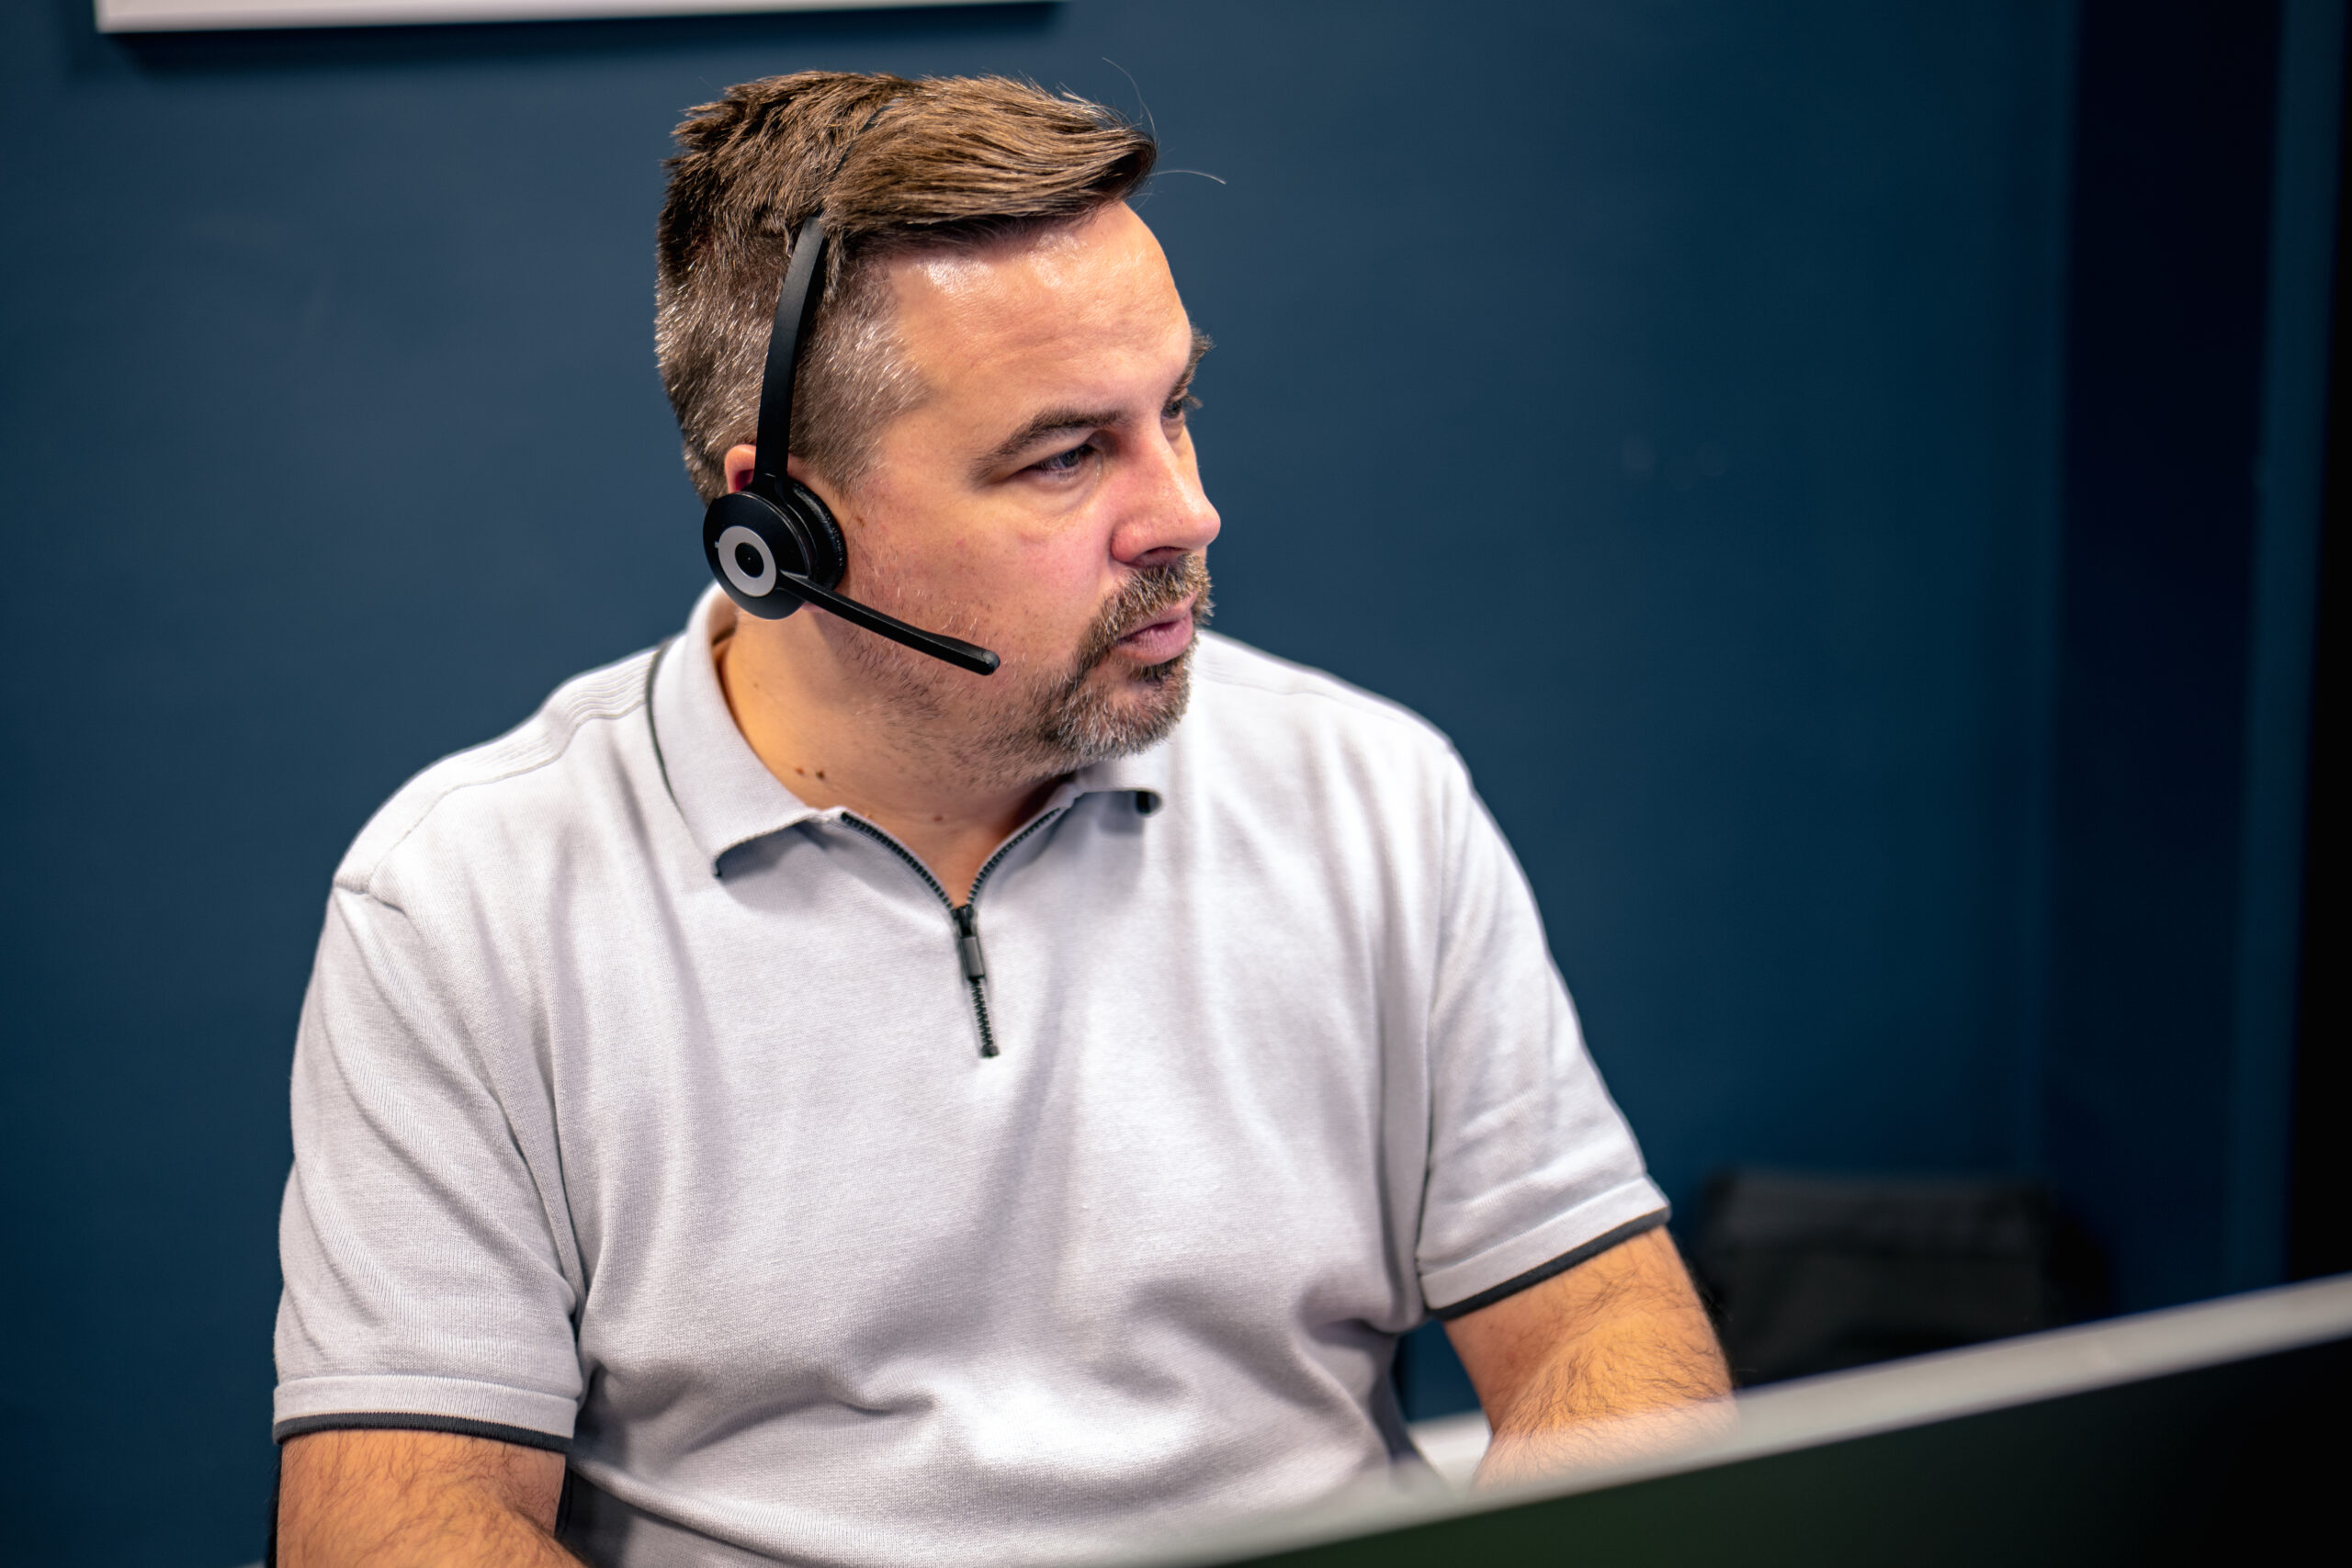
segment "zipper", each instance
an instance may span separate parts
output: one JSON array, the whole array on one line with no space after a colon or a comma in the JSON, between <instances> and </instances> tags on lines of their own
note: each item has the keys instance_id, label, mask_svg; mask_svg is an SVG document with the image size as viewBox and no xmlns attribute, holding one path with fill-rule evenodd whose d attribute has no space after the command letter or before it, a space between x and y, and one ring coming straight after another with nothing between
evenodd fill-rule
<instances>
[{"instance_id":1,"label":"zipper","mask_svg":"<svg viewBox=\"0 0 2352 1568\"><path fill-rule=\"evenodd\" d=\"M967 989L979 1037L979 1055L986 1059L999 1055L988 1003L984 953L977 923L976 899L993 871L1012 850L1061 815L1066 806L1038 815L993 852L976 874L967 901L957 906L927 866L888 833L854 815L844 812L839 820L887 848L919 875L948 911L955 928L956 954Z\"/></svg>"}]
</instances>

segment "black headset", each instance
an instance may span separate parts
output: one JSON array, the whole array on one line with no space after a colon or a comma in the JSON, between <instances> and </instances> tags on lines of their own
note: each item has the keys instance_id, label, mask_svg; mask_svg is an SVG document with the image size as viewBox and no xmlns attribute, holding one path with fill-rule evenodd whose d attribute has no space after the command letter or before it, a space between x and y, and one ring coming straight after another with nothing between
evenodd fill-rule
<instances>
[{"instance_id":1,"label":"black headset","mask_svg":"<svg viewBox=\"0 0 2352 1568\"><path fill-rule=\"evenodd\" d=\"M821 214L809 218L798 231L779 295L765 362L759 410L754 471L743 490L720 496L707 507L702 534L706 556L713 574L737 607L757 617L780 620L808 602L863 629L979 675L992 674L1001 661L989 649L921 629L832 592L846 570L845 545L840 527L821 499L785 473L797 357L822 298L823 264L828 240Z\"/></svg>"}]
</instances>

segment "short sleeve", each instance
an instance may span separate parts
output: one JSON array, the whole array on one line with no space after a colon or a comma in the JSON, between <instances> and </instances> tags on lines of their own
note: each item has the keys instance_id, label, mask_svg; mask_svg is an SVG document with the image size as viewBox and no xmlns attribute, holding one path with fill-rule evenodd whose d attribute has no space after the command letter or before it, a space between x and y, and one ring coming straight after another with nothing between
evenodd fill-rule
<instances>
[{"instance_id":1,"label":"short sleeve","mask_svg":"<svg viewBox=\"0 0 2352 1568\"><path fill-rule=\"evenodd\" d=\"M1558 1271L1666 1219L1666 1199L1647 1176L1638 1146L1586 1049L1575 1010L1548 950L1532 890L1498 829L1456 761L1446 782L1443 873L1429 1032L1430 1146L1417 1255L1423 1296L1437 1317L1457 1316Z\"/></svg>"},{"instance_id":2,"label":"short sleeve","mask_svg":"<svg viewBox=\"0 0 2352 1568\"><path fill-rule=\"evenodd\" d=\"M569 1439L582 1387L571 1314L581 1293L576 1266L558 1239L569 1235L559 1179L531 1156L553 1157L544 1096L499 1077L483 1051L483 1010L443 982L403 912L363 893L338 886L330 907L299 1030L292 1082L293 1164L279 1226L284 1287L276 1329L277 1438L335 1427L433 1427L557 1448Z\"/></svg>"}]
</instances>

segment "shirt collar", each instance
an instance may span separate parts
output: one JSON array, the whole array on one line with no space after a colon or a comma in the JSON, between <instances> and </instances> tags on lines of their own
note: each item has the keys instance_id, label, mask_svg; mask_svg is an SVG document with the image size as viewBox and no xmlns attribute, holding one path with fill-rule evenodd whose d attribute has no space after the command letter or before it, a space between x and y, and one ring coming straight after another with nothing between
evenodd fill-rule
<instances>
[{"instance_id":1,"label":"shirt collar","mask_svg":"<svg viewBox=\"0 0 2352 1568\"><path fill-rule=\"evenodd\" d=\"M1164 740L1143 752L1088 765L1073 773L1056 792L1051 804L1063 806L1089 793L1130 793L1136 797L1136 809L1147 817L1158 811L1165 800L1168 788L1168 743Z\"/></svg>"},{"instance_id":2,"label":"shirt collar","mask_svg":"<svg viewBox=\"0 0 2352 1568\"><path fill-rule=\"evenodd\" d=\"M713 655L715 644L733 630L735 609L714 584L697 601L683 633L662 648L650 683L649 719L665 782L689 832L715 871L728 851L820 815L792 794L760 761L737 728L719 683Z\"/></svg>"},{"instance_id":3,"label":"shirt collar","mask_svg":"<svg viewBox=\"0 0 2352 1568\"><path fill-rule=\"evenodd\" d=\"M716 874L726 853L743 844L810 820L832 817L800 801L758 759L734 722L718 677L712 649L733 630L737 611L715 584L696 603L684 631L659 652L649 687L648 718L665 783L689 832ZM1088 765L1063 781L1047 802L1046 810L1064 808L1087 794L1122 792L1134 795L1137 810L1148 817L1164 803L1169 780L1166 742L1142 753Z\"/></svg>"}]
</instances>

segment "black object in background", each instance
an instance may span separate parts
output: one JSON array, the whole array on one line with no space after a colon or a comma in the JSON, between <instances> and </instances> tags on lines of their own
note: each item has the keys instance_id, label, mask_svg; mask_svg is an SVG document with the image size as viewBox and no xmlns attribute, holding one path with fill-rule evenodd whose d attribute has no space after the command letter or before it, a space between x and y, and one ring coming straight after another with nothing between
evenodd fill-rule
<instances>
[{"instance_id":1,"label":"black object in background","mask_svg":"<svg viewBox=\"0 0 2352 1568\"><path fill-rule=\"evenodd\" d=\"M1691 1261L1715 1313L1735 1376L1744 1385L1808 1375L2051 1328L2097 1314L2102 1295L2097 1256L2036 1185L2018 1179L1822 1176L1735 1169L1713 1179Z\"/></svg>"},{"instance_id":2,"label":"black object in background","mask_svg":"<svg viewBox=\"0 0 2352 1568\"><path fill-rule=\"evenodd\" d=\"M2345 824L2337 803L2345 788L2345 758L2332 750L2346 697L2346 513L2352 509L2352 244L2345 216L2352 191L2352 116L2346 116L2339 133L2338 195L2319 600L2315 634L2311 764L2307 805L2302 951L2299 982L2295 1096L2289 1226L2290 1276L2302 1280L2352 1270L2352 1055L2346 1049L2342 964Z\"/></svg>"},{"instance_id":3,"label":"black object in background","mask_svg":"<svg viewBox=\"0 0 2352 1568\"><path fill-rule=\"evenodd\" d=\"M2244 912L2255 615L2281 14L2278 0L2085 0L2079 9L2070 211L2048 899L2048 1010L2039 1056L2042 1106L2037 1165L2111 1258L2118 1303L2128 1310L2200 1299L2232 1288L2244 1240L2233 1184L2268 1179L2280 1150L2238 1137L2232 1110L2244 1053L2267 1047L2239 1037L2236 950Z\"/></svg>"}]
</instances>

